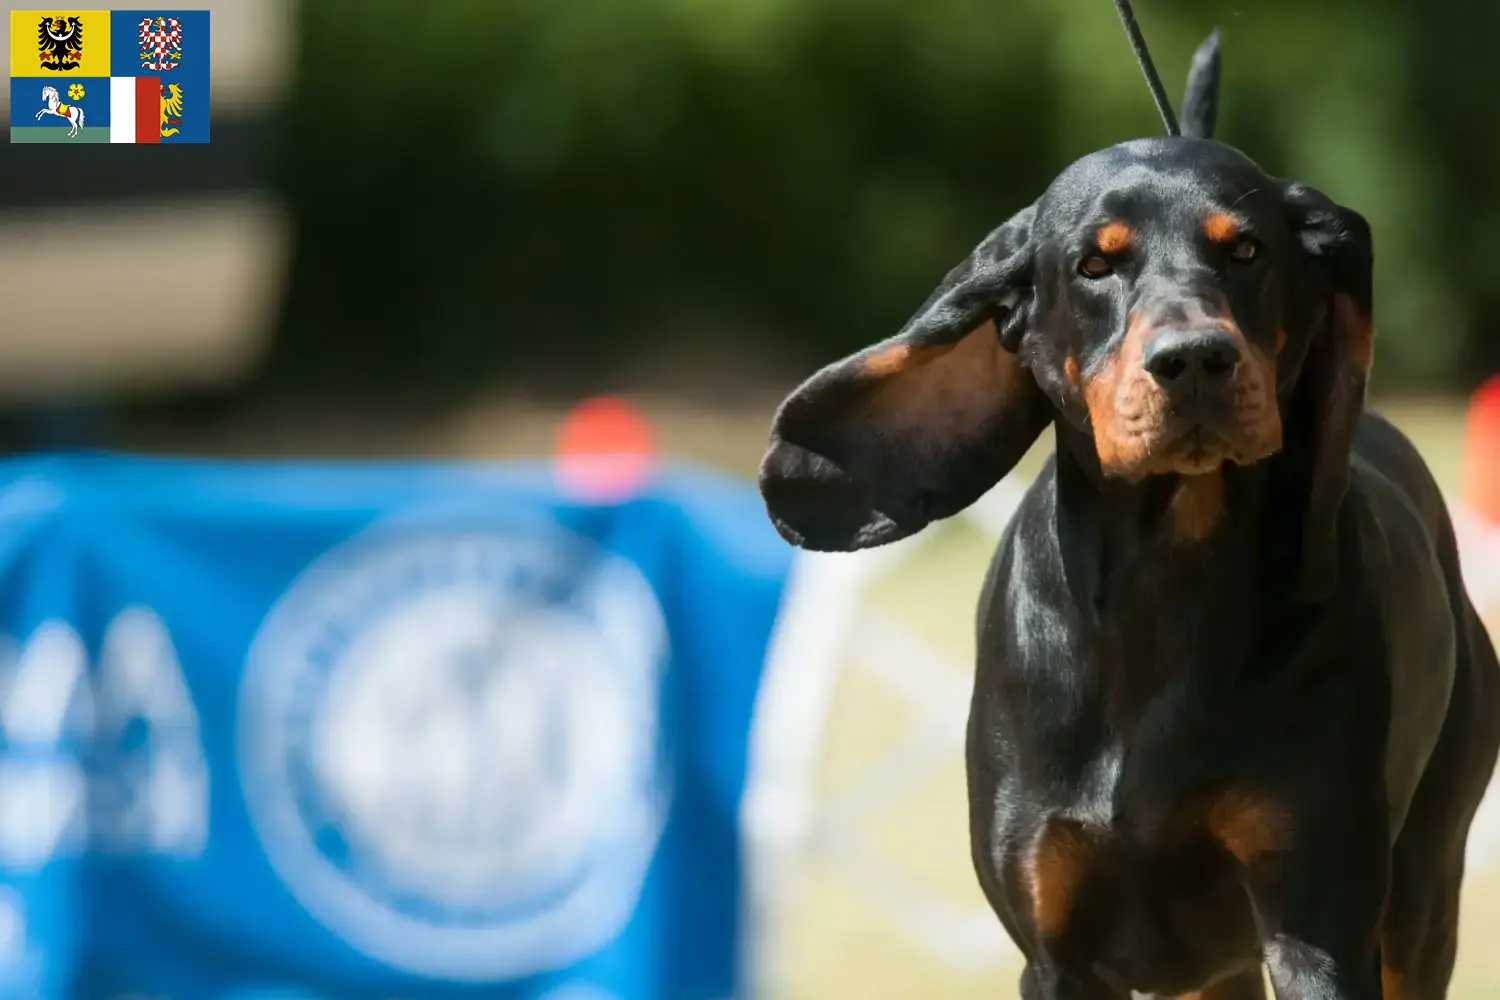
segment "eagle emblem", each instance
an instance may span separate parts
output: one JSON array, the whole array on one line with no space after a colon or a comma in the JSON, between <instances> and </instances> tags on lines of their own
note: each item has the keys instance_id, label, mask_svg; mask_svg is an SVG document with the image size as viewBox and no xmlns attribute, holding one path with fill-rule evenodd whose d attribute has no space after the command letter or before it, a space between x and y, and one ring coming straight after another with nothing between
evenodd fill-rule
<instances>
[{"instance_id":1,"label":"eagle emblem","mask_svg":"<svg viewBox=\"0 0 1500 1000\"><path fill-rule=\"evenodd\" d=\"M38 30L39 60L42 69L58 71L75 70L81 65L83 38L81 19L77 17L47 16L40 20Z\"/></svg>"},{"instance_id":2,"label":"eagle emblem","mask_svg":"<svg viewBox=\"0 0 1500 1000\"><path fill-rule=\"evenodd\" d=\"M182 89L176 82L167 84L165 90L160 97L160 136L165 137L177 134L181 131L177 126L182 125Z\"/></svg>"},{"instance_id":3,"label":"eagle emblem","mask_svg":"<svg viewBox=\"0 0 1500 1000\"><path fill-rule=\"evenodd\" d=\"M158 71L180 69L182 52L182 26L180 20L174 17L156 16L143 18L138 25L139 53L143 68Z\"/></svg>"}]
</instances>

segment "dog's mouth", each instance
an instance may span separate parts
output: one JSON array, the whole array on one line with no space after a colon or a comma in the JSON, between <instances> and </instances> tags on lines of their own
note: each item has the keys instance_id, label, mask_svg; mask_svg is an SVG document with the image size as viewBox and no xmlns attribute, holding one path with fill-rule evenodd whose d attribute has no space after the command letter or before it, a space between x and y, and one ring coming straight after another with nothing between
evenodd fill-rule
<instances>
[{"instance_id":1,"label":"dog's mouth","mask_svg":"<svg viewBox=\"0 0 1500 1000\"><path fill-rule=\"evenodd\" d=\"M1181 463L1191 472L1208 471L1221 465L1226 458L1227 444L1222 437L1211 433L1200 425L1195 427L1184 436L1181 446Z\"/></svg>"},{"instance_id":2,"label":"dog's mouth","mask_svg":"<svg viewBox=\"0 0 1500 1000\"><path fill-rule=\"evenodd\" d=\"M1265 459L1279 449L1279 441L1264 440L1265 435L1254 433L1255 429L1240 426L1237 422L1224 427L1201 421L1189 423L1160 450L1160 471L1189 475L1201 475L1213 472L1230 463L1240 466L1249 466Z\"/></svg>"},{"instance_id":3,"label":"dog's mouth","mask_svg":"<svg viewBox=\"0 0 1500 1000\"><path fill-rule=\"evenodd\" d=\"M1175 398L1154 390L1145 380L1137 380L1117 392L1098 392L1088 399L1089 419L1101 467L1106 475L1131 479L1158 474L1202 475L1214 471L1227 463L1248 467L1277 453L1282 447L1282 430L1276 399L1263 389L1270 383L1258 380L1244 386L1234 382L1224 393Z\"/></svg>"},{"instance_id":4,"label":"dog's mouth","mask_svg":"<svg viewBox=\"0 0 1500 1000\"><path fill-rule=\"evenodd\" d=\"M1189 475L1200 475L1215 471L1227 461L1232 461L1236 452L1224 435L1200 423L1195 423L1180 434L1164 449L1164 470Z\"/></svg>"}]
</instances>

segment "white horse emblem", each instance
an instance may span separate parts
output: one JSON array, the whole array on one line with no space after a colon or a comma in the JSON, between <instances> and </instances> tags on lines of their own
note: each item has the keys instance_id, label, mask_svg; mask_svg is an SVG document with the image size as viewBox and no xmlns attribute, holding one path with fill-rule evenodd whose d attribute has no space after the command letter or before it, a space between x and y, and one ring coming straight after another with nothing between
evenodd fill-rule
<instances>
[{"instance_id":1,"label":"white horse emblem","mask_svg":"<svg viewBox=\"0 0 1500 1000\"><path fill-rule=\"evenodd\" d=\"M54 86L45 86L41 93L42 99L47 106L36 113L35 119L39 121L43 115L52 114L63 118L71 124L70 137L76 136L84 124L84 114L82 109L75 105L69 105L62 103L59 91Z\"/></svg>"}]
</instances>

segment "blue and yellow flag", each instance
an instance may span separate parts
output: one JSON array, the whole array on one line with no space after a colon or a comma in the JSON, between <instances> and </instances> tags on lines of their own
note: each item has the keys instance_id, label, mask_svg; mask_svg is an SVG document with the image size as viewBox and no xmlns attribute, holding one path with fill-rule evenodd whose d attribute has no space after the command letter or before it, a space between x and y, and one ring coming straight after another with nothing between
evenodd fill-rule
<instances>
[{"instance_id":1,"label":"blue and yellow flag","mask_svg":"<svg viewBox=\"0 0 1500 1000\"><path fill-rule=\"evenodd\" d=\"M208 10L52 10L13 10L10 14L10 142L207 143L210 135L210 15Z\"/></svg>"}]
</instances>

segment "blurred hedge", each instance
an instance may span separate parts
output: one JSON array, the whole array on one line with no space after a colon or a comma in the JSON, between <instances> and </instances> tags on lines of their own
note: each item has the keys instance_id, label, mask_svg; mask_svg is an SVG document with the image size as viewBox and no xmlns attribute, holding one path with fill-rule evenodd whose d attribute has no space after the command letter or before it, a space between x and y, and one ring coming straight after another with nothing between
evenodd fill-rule
<instances>
[{"instance_id":1,"label":"blurred hedge","mask_svg":"<svg viewBox=\"0 0 1500 1000\"><path fill-rule=\"evenodd\" d=\"M1160 129L1108 0L627 0L584 4L545 0L317 0L303 5L298 98L291 109L287 185L298 219L298 247L283 336L265 375L272 380L461 388L504 371L571 370L592 385L633 352L682 343L780 353L802 366L893 332L945 271L995 223L1034 197L1063 164L1097 147ZM1299 176L1364 211L1377 229L1382 383L1471 382L1500 359L1490 331L1500 320L1500 283L1491 278L1489 235L1500 230L1499 156L1488 74L1500 7L1455 2L1138 0L1138 14L1176 100L1192 49L1214 24L1223 32L1225 83L1219 134L1275 172Z\"/></svg>"}]
</instances>

